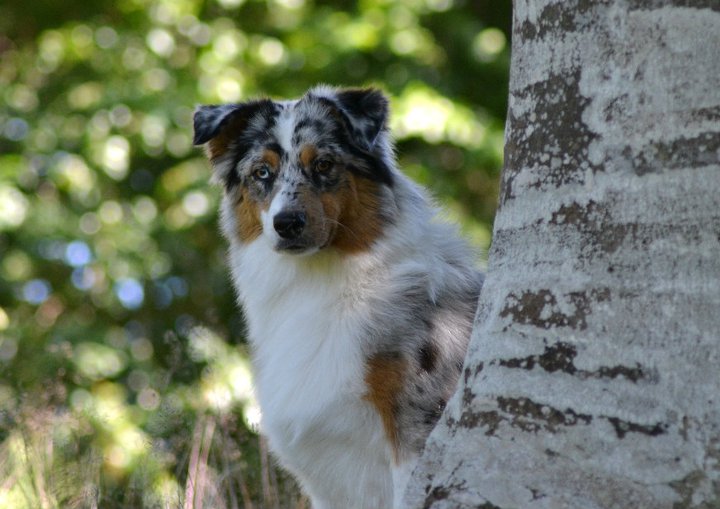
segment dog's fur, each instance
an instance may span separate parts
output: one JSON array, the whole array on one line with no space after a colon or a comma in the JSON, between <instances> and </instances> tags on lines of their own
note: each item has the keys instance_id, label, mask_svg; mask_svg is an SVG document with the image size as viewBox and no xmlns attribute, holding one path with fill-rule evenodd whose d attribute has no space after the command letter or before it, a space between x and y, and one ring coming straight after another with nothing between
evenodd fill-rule
<instances>
[{"instance_id":1,"label":"dog's fur","mask_svg":"<svg viewBox=\"0 0 720 509\"><path fill-rule=\"evenodd\" d=\"M230 243L229 259L234 283L247 318L253 351L256 391L262 411L262 429L280 463L295 475L317 509L381 508L400 507L401 495L427 437L453 391L462 366L482 277L473 267L473 256L453 227L437 219L435 210L422 190L397 169L387 127L387 99L376 89L340 89L315 87L299 100L278 102L265 99L240 104L199 107L195 114L195 144L205 144L218 180L225 186L221 210L222 231Z\"/></svg>"}]
</instances>

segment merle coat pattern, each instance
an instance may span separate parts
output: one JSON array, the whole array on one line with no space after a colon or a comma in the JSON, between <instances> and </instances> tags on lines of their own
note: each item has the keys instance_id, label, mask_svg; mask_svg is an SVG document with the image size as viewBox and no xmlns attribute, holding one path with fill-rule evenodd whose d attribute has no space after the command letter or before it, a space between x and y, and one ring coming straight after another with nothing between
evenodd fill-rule
<instances>
[{"instance_id":1,"label":"merle coat pattern","mask_svg":"<svg viewBox=\"0 0 720 509\"><path fill-rule=\"evenodd\" d=\"M482 277L475 269L473 255L452 226L436 218L437 211L422 189L398 171L387 126L388 106L384 95L375 89L338 89L317 86L297 101L258 100L237 104L199 107L195 115L195 144L204 144L224 192L221 210L222 231L230 243L229 260L235 286L248 323L257 395L263 414L261 427L281 464L295 475L317 509L401 507L401 495L425 441L453 391L462 366Z\"/></svg>"}]
</instances>

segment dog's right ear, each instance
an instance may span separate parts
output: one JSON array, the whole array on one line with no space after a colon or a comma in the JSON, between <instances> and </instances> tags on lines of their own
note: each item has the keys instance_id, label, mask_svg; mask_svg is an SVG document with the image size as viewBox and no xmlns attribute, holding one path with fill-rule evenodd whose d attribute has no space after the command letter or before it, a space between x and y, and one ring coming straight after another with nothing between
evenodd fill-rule
<instances>
[{"instance_id":1,"label":"dog's right ear","mask_svg":"<svg viewBox=\"0 0 720 509\"><path fill-rule=\"evenodd\" d=\"M226 105L201 105L196 108L193 119L194 127L194 132L193 145L202 145L218 135L223 125L232 115L238 111L241 105L233 104Z\"/></svg>"},{"instance_id":2,"label":"dog's right ear","mask_svg":"<svg viewBox=\"0 0 720 509\"><path fill-rule=\"evenodd\" d=\"M243 103L220 105L203 105L196 108L193 121L194 127L193 145L201 145L207 143L208 155L211 160L215 160L225 155L232 145L239 147L242 145L241 139L254 117L264 111L272 111L273 102L267 99Z\"/></svg>"}]
</instances>

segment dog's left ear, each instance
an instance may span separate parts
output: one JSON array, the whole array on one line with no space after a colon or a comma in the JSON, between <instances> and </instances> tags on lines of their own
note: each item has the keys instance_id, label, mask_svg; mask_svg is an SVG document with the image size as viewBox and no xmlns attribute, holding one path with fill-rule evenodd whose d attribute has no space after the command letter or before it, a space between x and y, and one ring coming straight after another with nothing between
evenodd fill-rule
<instances>
[{"instance_id":1,"label":"dog's left ear","mask_svg":"<svg viewBox=\"0 0 720 509\"><path fill-rule=\"evenodd\" d=\"M388 110L388 101L382 92L374 88L366 88L364 89L341 89L337 91L337 100L341 107L349 117L356 132L362 135L367 148L372 151L376 144L381 133L387 130Z\"/></svg>"}]
</instances>

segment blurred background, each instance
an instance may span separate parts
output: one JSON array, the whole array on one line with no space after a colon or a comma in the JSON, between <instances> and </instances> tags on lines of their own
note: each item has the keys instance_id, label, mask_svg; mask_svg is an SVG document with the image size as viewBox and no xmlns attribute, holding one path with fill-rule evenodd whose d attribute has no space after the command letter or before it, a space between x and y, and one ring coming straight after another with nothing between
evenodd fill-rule
<instances>
[{"instance_id":1,"label":"blurred background","mask_svg":"<svg viewBox=\"0 0 720 509\"><path fill-rule=\"evenodd\" d=\"M220 189L209 184L210 169L201 151L192 146L192 112L197 103L235 102L262 95L292 99L317 83L379 86L390 95L399 160L406 173L430 189L480 250L488 247L500 173L509 59L510 0L385 0L339 1L285 0L32 0L3 0L0 19L0 508L235 508L308 507L291 481L275 468L256 432L259 412L253 400L242 316L235 305L215 215Z\"/></svg>"}]
</instances>

